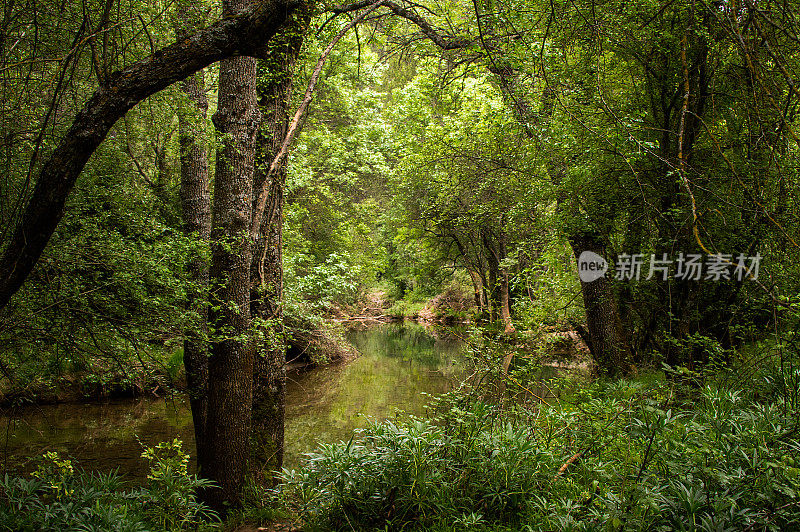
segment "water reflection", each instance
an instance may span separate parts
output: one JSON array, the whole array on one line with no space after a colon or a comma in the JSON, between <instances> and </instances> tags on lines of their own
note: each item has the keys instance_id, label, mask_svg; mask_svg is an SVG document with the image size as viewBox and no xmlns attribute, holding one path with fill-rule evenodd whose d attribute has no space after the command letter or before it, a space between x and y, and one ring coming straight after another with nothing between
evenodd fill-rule
<instances>
[{"instance_id":1,"label":"water reflection","mask_svg":"<svg viewBox=\"0 0 800 532\"><path fill-rule=\"evenodd\" d=\"M420 414L427 399L422 393L436 394L447 391L457 383L462 371L461 343L458 338L443 331L426 330L418 324L407 322L372 326L349 332L348 339L363 355L350 362L291 375L287 385L286 466L296 467L303 453L313 449L317 442L330 442L349 439L354 429L365 426L368 418L383 419L394 416L398 411ZM186 449L195 452L190 410L183 399L166 400L153 398L92 404L69 404L29 407L17 415L0 417L5 436L0 436L3 470L21 468L31 458L52 449L73 457L87 470L110 470L116 468L134 478L142 479L146 474L146 465L139 457L143 447L177 437L183 439Z\"/></svg>"},{"instance_id":2,"label":"water reflection","mask_svg":"<svg viewBox=\"0 0 800 532\"><path fill-rule=\"evenodd\" d=\"M377 325L348 333L348 339L363 355L349 363L304 375L295 381L290 381L287 389L286 466L295 467L302 453L312 449L315 441L330 442L349 439L353 429L365 426L369 419L383 419L394 416L398 411L421 414L427 399L423 393L434 394L448 391L457 383L462 371L461 342L455 337L433 331L439 338L435 338L421 326L412 322Z\"/></svg>"}]
</instances>

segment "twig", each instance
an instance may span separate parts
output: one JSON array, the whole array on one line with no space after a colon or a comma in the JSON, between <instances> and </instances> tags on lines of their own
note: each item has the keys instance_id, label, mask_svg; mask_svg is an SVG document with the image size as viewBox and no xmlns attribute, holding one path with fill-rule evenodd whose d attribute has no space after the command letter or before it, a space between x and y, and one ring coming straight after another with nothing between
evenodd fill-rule
<instances>
[{"instance_id":1,"label":"twig","mask_svg":"<svg viewBox=\"0 0 800 532\"><path fill-rule=\"evenodd\" d=\"M589 448L583 450L576 453L571 457L560 467L555 475L553 480L555 480L565 472L569 466L580 458L583 454L589 450Z\"/></svg>"}]
</instances>

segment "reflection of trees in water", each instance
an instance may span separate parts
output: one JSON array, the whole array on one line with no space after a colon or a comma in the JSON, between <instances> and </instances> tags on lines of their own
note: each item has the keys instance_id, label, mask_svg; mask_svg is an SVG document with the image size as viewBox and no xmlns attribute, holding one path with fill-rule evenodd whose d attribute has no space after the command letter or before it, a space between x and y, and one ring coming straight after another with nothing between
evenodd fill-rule
<instances>
[{"instance_id":1,"label":"reflection of trees in water","mask_svg":"<svg viewBox=\"0 0 800 532\"><path fill-rule=\"evenodd\" d=\"M297 464L299 456L313 448L317 440L330 442L349 438L355 428L364 426L367 422L359 413L379 419L393 416L397 408L420 415L427 400L422 392L433 394L449 391L462 368L457 362L461 344L450 340L441 329L437 340L423 326L413 323L383 325L349 333L350 340L364 355L351 362L319 368L302 374L291 374L287 387L287 465ZM7 460L3 469L32 470L35 466L27 463L32 456L41 456L45 451L53 450L77 460L87 470L109 471L117 468L135 482L143 480L147 473L147 464L139 458L143 447L178 437L184 442L184 449L194 454L191 412L178 394L174 399L148 399L117 401L107 403L46 405L29 407L0 418L9 437L5 443L0 439Z\"/></svg>"},{"instance_id":2,"label":"reflection of trees in water","mask_svg":"<svg viewBox=\"0 0 800 532\"><path fill-rule=\"evenodd\" d=\"M423 414L428 398L422 392L433 395L449 391L456 381L461 369L455 362L460 347L450 342L433 339L422 326L412 323L392 323L349 332L348 339L363 355L352 362L331 368L324 368L299 376L287 385L287 467L297 466L300 454L314 448L316 440L330 442L350 439L354 429L365 426L368 422L364 416L377 420L393 416L399 410L418 415Z\"/></svg>"},{"instance_id":3,"label":"reflection of trees in water","mask_svg":"<svg viewBox=\"0 0 800 532\"><path fill-rule=\"evenodd\" d=\"M2 442L4 453L3 469L28 471L35 467L30 461L48 451L53 450L77 460L78 465L88 470L108 471L118 467L120 472L141 480L146 475L147 466L140 458L142 447L177 437L182 439L187 450L193 449L190 413L181 401L142 399L136 401L118 401L100 404L68 404L31 406L0 418L3 426L9 428Z\"/></svg>"},{"instance_id":4,"label":"reflection of trees in water","mask_svg":"<svg viewBox=\"0 0 800 532\"><path fill-rule=\"evenodd\" d=\"M293 375L286 392L300 400L288 407L304 411L314 408L325 408L338 401L349 400L353 409L360 405L372 405L396 402L397 397L417 396L422 390L431 393L447 390L451 381L448 375L454 372L451 358L459 352L450 344L445 344L448 349L438 349L439 342L433 340L423 327L414 323L398 324L394 323L377 326L364 330L350 332L349 339L362 354L360 358L344 365L330 367L300 375Z\"/></svg>"},{"instance_id":5,"label":"reflection of trees in water","mask_svg":"<svg viewBox=\"0 0 800 532\"><path fill-rule=\"evenodd\" d=\"M449 365L452 358L460 355L462 343L455 332L447 328L428 325L424 326L414 322L401 322L397 323L382 324L366 330L351 331L348 338L361 353L366 356L382 356L402 358L430 366Z\"/></svg>"}]
</instances>

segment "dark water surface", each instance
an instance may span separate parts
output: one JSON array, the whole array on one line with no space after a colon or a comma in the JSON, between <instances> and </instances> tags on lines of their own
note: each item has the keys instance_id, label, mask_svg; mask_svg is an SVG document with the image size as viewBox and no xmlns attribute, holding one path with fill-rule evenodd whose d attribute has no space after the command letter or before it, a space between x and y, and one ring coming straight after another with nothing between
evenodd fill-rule
<instances>
[{"instance_id":1,"label":"dark water surface","mask_svg":"<svg viewBox=\"0 0 800 532\"><path fill-rule=\"evenodd\" d=\"M318 442L332 442L349 439L354 429L365 426L369 419L386 419L400 411L421 414L428 399L424 394L442 393L457 385L463 372L462 343L456 336L442 331L428 330L415 323L405 322L371 326L348 333L348 339L361 353L360 357L347 363L314 369L300 374L291 374L287 383L286 430L286 467L296 467L303 453L312 450ZM191 412L181 396L170 399L161 398L113 401L103 403L47 405L28 407L14 417L0 416L0 466L4 470L22 467L31 458L52 450L72 457L86 470L108 471L117 468L131 479L141 479L147 474L147 465L140 457L143 447L177 437L184 441L184 448L195 452Z\"/></svg>"}]
</instances>

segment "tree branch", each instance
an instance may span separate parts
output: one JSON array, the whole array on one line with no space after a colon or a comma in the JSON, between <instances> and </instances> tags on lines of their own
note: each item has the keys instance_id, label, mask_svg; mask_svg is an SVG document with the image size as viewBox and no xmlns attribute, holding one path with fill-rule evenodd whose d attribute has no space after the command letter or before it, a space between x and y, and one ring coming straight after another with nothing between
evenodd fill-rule
<instances>
[{"instance_id":1,"label":"tree branch","mask_svg":"<svg viewBox=\"0 0 800 532\"><path fill-rule=\"evenodd\" d=\"M255 239L259 233L262 219L266 205L272 179L287 157L290 147L299 130L299 126L304 117L313 98L313 93L320 76L323 67L327 58L335 46L344 35L370 13L379 7L386 0L379 0L368 5L372 6L356 17L334 37L320 56L308 84L303 100L290 123L280 149L274 158L265 177L256 203L251 222L250 231L251 237ZM273 222L271 213L266 222L271 223Z\"/></svg>"},{"instance_id":2,"label":"tree branch","mask_svg":"<svg viewBox=\"0 0 800 532\"><path fill-rule=\"evenodd\" d=\"M140 101L218 60L233 55L256 55L258 49L276 33L291 12L300 4L301 0L263 0L253 10L237 15L223 18L211 26L179 40L171 45L111 76L108 82L99 88L80 111L63 139L40 170L36 185L17 226L0 258L0 310L4 307L21 286L34 267L62 216L66 200L86 163L118 119Z\"/></svg>"},{"instance_id":3,"label":"tree branch","mask_svg":"<svg viewBox=\"0 0 800 532\"><path fill-rule=\"evenodd\" d=\"M395 15L408 20L418 26L424 35L440 48L444 50L463 49L471 43L470 39L446 36L444 36L436 31L422 16L411 10L401 6L390 0L385 0L382 4L391 10ZM360 0L350 4L336 6L332 7L328 11L335 14L339 14L357 10L372 4L369 0Z\"/></svg>"}]
</instances>

